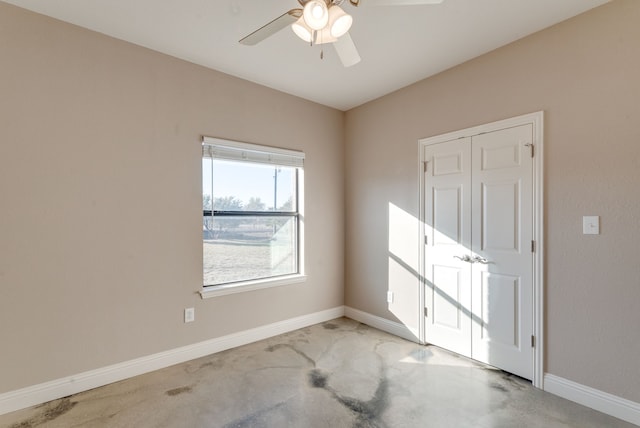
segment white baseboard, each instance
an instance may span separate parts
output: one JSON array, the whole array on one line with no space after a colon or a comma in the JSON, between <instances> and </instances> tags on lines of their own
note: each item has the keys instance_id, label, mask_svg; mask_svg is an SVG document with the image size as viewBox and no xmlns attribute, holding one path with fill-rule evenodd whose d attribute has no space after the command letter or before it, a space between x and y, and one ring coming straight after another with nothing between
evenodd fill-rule
<instances>
[{"instance_id":1,"label":"white baseboard","mask_svg":"<svg viewBox=\"0 0 640 428\"><path fill-rule=\"evenodd\" d=\"M85 391L135 376L243 345L344 316L344 307L340 306L335 308L298 317L213 339L143 357L117 364L9 392L0 394L0 415Z\"/></svg>"},{"instance_id":2,"label":"white baseboard","mask_svg":"<svg viewBox=\"0 0 640 428\"><path fill-rule=\"evenodd\" d=\"M344 312L344 316L378 329L414 342L419 342L419 336L418 332L400 323L395 322L349 307L345 307Z\"/></svg>"},{"instance_id":3,"label":"white baseboard","mask_svg":"<svg viewBox=\"0 0 640 428\"><path fill-rule=\"evenodd\" d=\"M544 390L561 397L591 408L633 424L640 425L640 403L633 402L611 394L585 386L563 378L550 374L545 374L544 379Z\"/></svg>"}]
</instances>

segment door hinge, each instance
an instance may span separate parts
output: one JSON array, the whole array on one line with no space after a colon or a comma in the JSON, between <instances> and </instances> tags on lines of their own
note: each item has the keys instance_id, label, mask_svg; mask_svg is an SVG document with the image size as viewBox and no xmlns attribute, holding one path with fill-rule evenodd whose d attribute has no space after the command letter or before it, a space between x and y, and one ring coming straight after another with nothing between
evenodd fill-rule
<instances>
[{"instance_id":1,"label":"door hinge","mask_svg":"<svg viewBox=\"0 0 640 428\"><path fill-rule=\"evenodd\" d=\"M532 348L535 347L535 337L533 334L531 337L531 346Z\"/></svg>"},{"instance_id":2,"label":"door hinge","mask_svg":"<svg viewBox=\"0 0 640 428\"><path fill-rule=\"evenodd\" d=\"M525 144L525 147L529 147L530 148L530 152L532 159L534 156L534 144L530 143Z\"/></svg>"},{"instance_id":3,"label":"door hinge","mask_svg":"<svg viewBox=\"0 0 640 428\"><path fill-rule=\"evenodd\" d=\"M426 234L424 237L424 245L428 245L428 237Z\"/></svg>"},{"instance_id":4,"label":"door hinge","mask_svg":"<svg viewBox=\"0 0 640 428\"><path fill-rule=\"evenodd\" d=\"M531 252L534 253L535 251L535 242L533 239L531 242Z\"/></svg>"},{"instance_id":5,"label":"door hinge","mask_svg":"<svg viewBox=\"0 0 640 428\"><path fill-rule=\"evenodd\" d=\"M427 317L428 317L428 309L426 306L424 309L424 316Z\"/></svg>"},{"instance_id":6,"label":"door hinge","mask_svg":"<svg viewBox=\"0 0 640 428\"><path fill-rule=\"evenodd\" d=\"M428 169L428 164L429 162L427 161L423 161L423 172L426 173Z\"/></svg>"}]
</instances>

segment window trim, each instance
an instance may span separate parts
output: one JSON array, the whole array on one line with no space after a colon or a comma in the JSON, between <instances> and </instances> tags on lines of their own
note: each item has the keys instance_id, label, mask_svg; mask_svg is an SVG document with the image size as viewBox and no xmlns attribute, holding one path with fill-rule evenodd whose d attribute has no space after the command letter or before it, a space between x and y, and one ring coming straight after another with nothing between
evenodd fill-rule
<instances>
[{"instance_id":1,"label":"window trim","mask_svg":"<svg viewBox=\"0 0 640 428\"><path fill-rule=\"evenodd\" d=\"M304 165L305 153L299 151L221 139L219 138L202 136L202 157L210 157L214 159L227 160L268 165L273 165L296 168L296 210L288 212L248 212L244 211L234 212L207 210L203 210L203 214L213 216L217 214L223 216L247 216L251 215L266 216L276 216L295 217L297 224L297 258L298 272L290 274L212 285L202 284L199 294L203 299L297 283L306 282L304 255Z\"/></svg>"},{"instance_id":2,"label":"window trim","mask_svg":"<svg viewBox=\"0 0 640 428\"><path fill-rule=\"evenodd\" d=\"M202 299L204 299L245 292L293 284L305 282L307 277L303 273L294 274L239 282L208 286L203 286L199 293Z\"/></svg>"}]
</instances>

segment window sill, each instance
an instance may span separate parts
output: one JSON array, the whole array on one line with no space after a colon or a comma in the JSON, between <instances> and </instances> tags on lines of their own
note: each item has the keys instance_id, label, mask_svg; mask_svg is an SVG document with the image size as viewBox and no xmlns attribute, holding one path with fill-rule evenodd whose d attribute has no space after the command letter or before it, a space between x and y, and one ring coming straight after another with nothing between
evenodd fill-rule
<instances>
[{"instance_id":1,"label":"window sill","mask_svg":"<svg viewBox=\"0 0 640 428\"><path fill-rule=\"evenodd\" d=\"M203 288L200 292L201 298L204 299L239 293L291 284L305 282L306 280L306 276L301 274L295 274L276 278L242 282L242 283L223 285L211 286Z\"/></svg>"}]
</instances>

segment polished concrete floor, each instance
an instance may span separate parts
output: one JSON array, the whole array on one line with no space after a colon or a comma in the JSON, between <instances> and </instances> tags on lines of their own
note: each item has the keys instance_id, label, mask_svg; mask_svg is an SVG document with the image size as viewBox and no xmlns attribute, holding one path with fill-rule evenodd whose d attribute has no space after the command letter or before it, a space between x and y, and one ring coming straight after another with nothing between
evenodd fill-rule
<instances>
[{"instance_id":1,"label":"polished concrete floor","mask_svg":"<svg viewBox=\"0 0 640 428\"><path fill-rule=\"evenodd\" d=\"M453 428L516 427L577 427L581 428L628 427L632 425L536 389L521 379L434 347L423 347L344 318L306 328L109 385L29 409L0 416L0 427L279 427L449 427Z\"/></svg>"}]
</instances>

